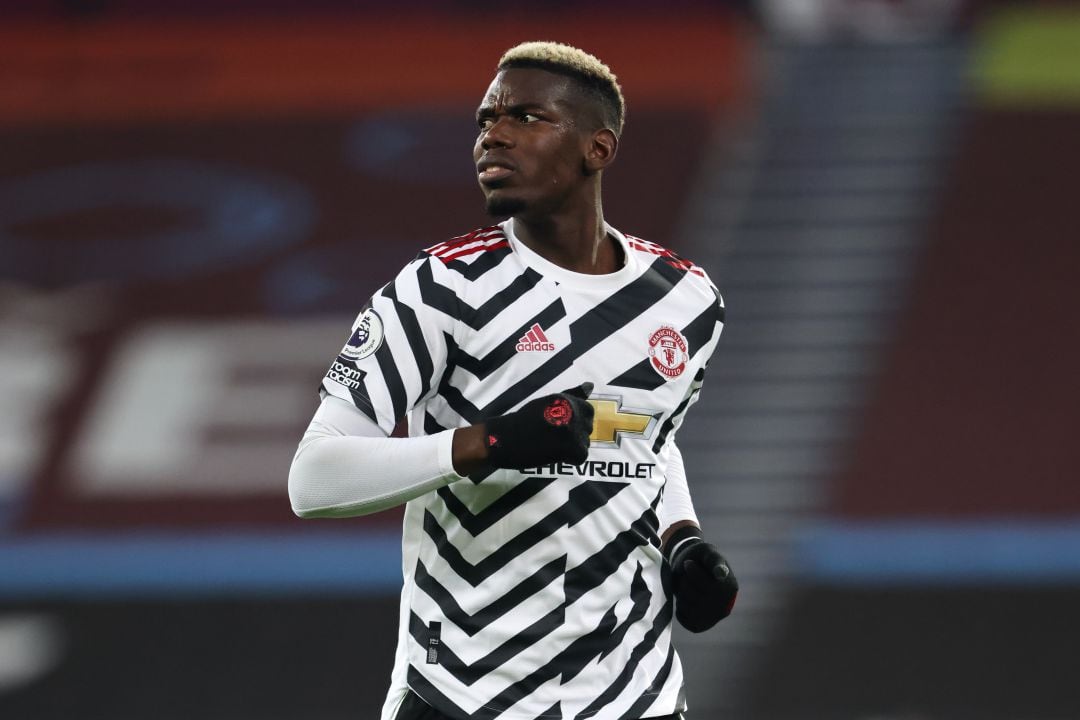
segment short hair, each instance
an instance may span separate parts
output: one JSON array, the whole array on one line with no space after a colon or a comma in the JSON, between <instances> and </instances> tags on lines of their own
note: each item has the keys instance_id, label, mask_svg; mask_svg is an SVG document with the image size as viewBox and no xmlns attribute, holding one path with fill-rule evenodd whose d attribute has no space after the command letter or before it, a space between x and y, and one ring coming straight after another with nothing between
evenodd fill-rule
<instances>
[{"instance_id":1,"label":"short hair","mask_svg":"<svg viewBox=\"0 0 1080 720\"><path fill-rule=\"evenodd\" d=\"M505 52L498 63L498 70L517 68L534 68L568 76L577 81L580 86L598 100L605 125L617 135L621 136L625 119L625 101L616 77L609 67L596 57L578 48L562 43L543 41L533 41L519 44Z\"/></svg>"}]
</instances>

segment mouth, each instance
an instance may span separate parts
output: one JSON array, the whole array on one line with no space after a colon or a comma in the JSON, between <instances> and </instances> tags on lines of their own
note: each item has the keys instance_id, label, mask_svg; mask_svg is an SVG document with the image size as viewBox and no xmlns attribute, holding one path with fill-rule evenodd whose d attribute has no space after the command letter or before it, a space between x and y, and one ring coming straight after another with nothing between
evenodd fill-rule
<instances>
[{"instance_id":1,"label":"mouth","mask_svg":"<svg viewBox=\"0 0 1080 720\"><path fill-rule=\"evenodd\" d=\"M481 184L488 185L502 182L515 172L515 168L508 163L500 161L485 160L477 163L478 179Z\"/></svg>"}]
</instances>

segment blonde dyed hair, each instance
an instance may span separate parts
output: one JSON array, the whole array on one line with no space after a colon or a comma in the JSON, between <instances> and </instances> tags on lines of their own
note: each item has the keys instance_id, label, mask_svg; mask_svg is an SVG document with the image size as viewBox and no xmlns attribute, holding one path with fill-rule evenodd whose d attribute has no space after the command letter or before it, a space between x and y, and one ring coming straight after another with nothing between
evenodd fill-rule
<instances>
[{"instance_id":1,"label":"blonde dyed hair","mask_svg":"<svg viewBox=\"0 0 1080 720\"><path fill-rule=\"evenodd\" d=\"M600 103L605 125L617 135L621 136L625 119L625 101L616 77L609 67L596 57L578 48L563 43L544 41L533 41L519 44L505 52L499 61L498 69L529 68L541 69L571 77Z\"/></svg>"}]
</instances>

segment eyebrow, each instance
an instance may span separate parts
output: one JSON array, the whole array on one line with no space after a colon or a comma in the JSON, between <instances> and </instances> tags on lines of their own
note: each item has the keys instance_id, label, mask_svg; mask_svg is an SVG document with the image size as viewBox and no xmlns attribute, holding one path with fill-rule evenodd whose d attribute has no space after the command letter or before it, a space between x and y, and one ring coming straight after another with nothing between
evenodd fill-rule
<instances>
[{"instance_id":1,"label":"eyebrow","mask_svg":"<svg viewBox=\"0 0 1080 720\"><path fill-rule=\"evenodd\" d=\"M509 114L514 114L532 110L539 110L545 112L551 111L551 108L537 102L527 102L509 106L505 108L505 112ZM476 116L480 117L495 114L494 106L490 105L481 105L476 112Z\"/></svg>"}]
</instances>

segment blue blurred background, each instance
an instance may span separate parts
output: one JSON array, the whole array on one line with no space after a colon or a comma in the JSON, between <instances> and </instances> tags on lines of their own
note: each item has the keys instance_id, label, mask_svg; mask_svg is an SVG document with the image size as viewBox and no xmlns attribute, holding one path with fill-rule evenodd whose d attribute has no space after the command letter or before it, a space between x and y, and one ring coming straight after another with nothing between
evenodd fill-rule
<instances>
[{"instance_id":1,"label":"blue blurred background","mask_svg":"<svg viewBox=\"0 0 1080 720\"><path fill-rule=\"evenodd\" d=\"M284 486L290 458L317 402L316 386L360 306L419 249L487 223L471 169L472 114L502 51L523 39L560 39L599 55L621 77L629 116L618 162L605 178L606 217L621 229L675 248L708 270L726 298L728 322L703 395L679 436L705 532L729 555L744 587L734 616L702 637L679 633L693 718L1080 718L1080 689L1073 677L1080 596L1080 340L1074 313L1080 264L1080 3L953 0L801 0L545 3L430 2L33 0L0 6L0 718L375 718L390 675L400 582L400 510L352 520L303 522L291 516Z\"/></svg>"}]
</instances>

